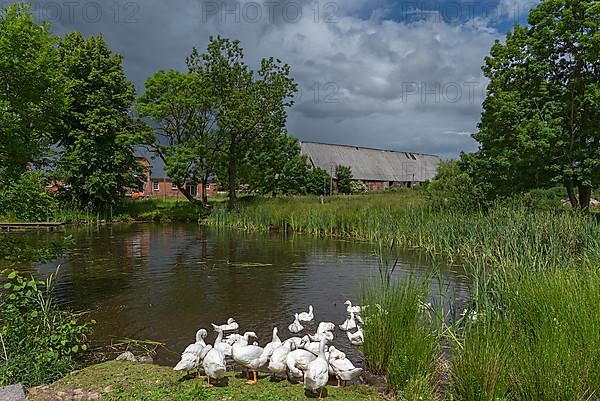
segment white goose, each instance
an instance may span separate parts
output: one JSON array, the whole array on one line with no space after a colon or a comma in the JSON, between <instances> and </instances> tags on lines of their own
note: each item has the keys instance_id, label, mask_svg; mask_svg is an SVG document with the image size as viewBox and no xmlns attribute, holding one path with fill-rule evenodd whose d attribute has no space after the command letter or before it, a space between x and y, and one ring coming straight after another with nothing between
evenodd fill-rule
<instances>
[{"instance_id":1,"label":"white goose","mask_svg":"<svg viewBox=\"0 0 600 401\"><path fill-rule=\"evenodd\" d=\"M223 341L223 331L219 327L217 336L214 343L213 348L221 352L226 356L231 356L232 348L230 344L225 341Z\"/></svg>"},{"instance_id":2,"label":"white goose","mask_svg":"<svg viewBox=\"0 0 600 401\"><path fill-rule=\"evenodd\" d=\"M331 322L320 322L316 331L320 333L328 331L333 331L335 328L335 324Z\"/></svg>"},{"instance_id":3,"label":"white goose","mask_svg":"<svg viewBox=\"0 0 600 401\"><path fill-rule=\"evenodd\" d=\"M286 373L287 367L286 363L288 354L292 351L296 349L295 343L290 341L285 341L282 345L273 350L272 354L269 360L268 368L272 375L275 376Z\"/></svg>"},{"instance_id":4,"label":"white goose","mask_svg":"<svg viewBox=\"0 0 600 401\"><path fill-rule=\"evenodd\" d=\"M272 333L272 341L265 346L264 349L263 353L263 357L269 358L272 354L274 350L282 345L282 341L281 340L278 336L278 331L277 327L274 327Z\"/></svg>"},{"instance_id":5,"label":"white goose","mask_svg":"<svg viewBox=\"0 0 600 401\"><path fill-rule=\"evenodd\" d=\"M218 325L211 323L216 332L220 329L224 332L233 331L238 330L239 326L239 325L235 320L234 318L229 318L226 324Z\"/></svg>"},{"instance_id":6,"label":"white goose","mask_svg":"<svg viewBox=\"0 0 600 401\"><path fill-rule=\"evenodd\" d=\"M350 331L347 332L348 339L349 339L352 345L359 346L363 344L364 342L364 334L362 328L358 325L358 330L354 333L350 333Z\"/></svg>"},{"instance_id":7,"label":"white goose","mask_svg":"<svg viewBox=\"0 0 600 401\"><path fill-rule=\"evenodd\" d=\"M317 356L311 352L304 349L297 349L288 353L286 359L286 363L290 379L294 379L302 382L303 378L303 373L307 368L310 362L317 358Z\"/></svg>"},{"instance_id":8,"label":"white goose","mask_svg":"<svg viewBox=\"0 0 600 401\"><path fill-rule=\"evenodd\" d=\"M196 339L195 343L188 345L182 354L181 359L174 368L175 371L185 371L188 373L193 370L199 368L200 364L200 357L203 349L206 345L204 339L207 335L207 331L204 329L199 329L196 334Z\"/></svg>"},{"instance_id":9,"label":"white goose","mask_svg":"<svg viewBox=\"0 0 600 401\"><path fill-rule=\"evenodd\" d=\"M298 315L298 320L301 322L309 322L313 320L314 319L313 306L311 305L309 305L309 312L303 312L299 314Z\"/></svg>"},{"instance_id":10,"label":"white goose","mask_svg":"<svg viewBox=\"0 0 600 401\"><path fill-rule=\"evenodd\" d=\"M301 332L304 328L299 321L299 317L298 313L295 313L295 319L293 323L288 326L288 329L290 332L295 334Z\"/></svg>"},{"instance_id":11,"label":"white goose","mask_svg":"<svg viewBox=\"0 0 600 401\"><path fill-rule=\"evenodd\" d=\"M350 300L346 300L343 304L347 305L347 313L349 313L353 312L358 314L361 313L361 307L357 305L355 306L353 306L351 301Z\"/></svg>"},{"instance_id":12,"label":"white goose","mask_svg":"<svg viewBox=\"0 0 600 401\"><path fill-rule=\"evenodd\" d=\"M203 358L202 365L207 376L208 383L207 386L212 387L210 380L211 378L218 381L224 377L226 373L226 368L225 355L220 351L212 347L211 345L207 345L204 349L202 353L206 355ZM206 349L208 351L205 353Z\"/></svg>"},{"instance_id":13,"label":"white goose","mask_svg":"<svg viewBox=\"0 0 600 401\"><path fill-rule=\"evenodd\" d=\"M340 387L340 382L343 381L345 386L346 381L352 381L358 378L362 373L362 369L354 366L351 361L347 359L345 354L341 351L337 350L333 345L329 349L329 358L328 360L334 376L336 376L338 382L337 386Z\"/></svg>"},{"instance_id":14,"label":"white goose","mask_svg":"<svg viewBox=\"0 0 600 401\"><path fill-rule=\"evenodd\" d=\"M355 319L354 312L350 312L350 316L343 324L339 326L341 330L345 331L352 330L356 328L356 323Z\"/></svg>"},{"instance_id":15,"label":"white goose","mask_svg":"<svg viewBox=\"0 0 600 401\"><path fill-rule=\"evenodd\" d=\"M248 379L247 384L255 384L257 381L257 370L268 361L262 358L263 348L253 345L244 344L244 341L238 341L233 342L232 349L232 356L235 362L253 373L253 379Z\"/></svg>"},{"instance_id":16,"label":"white goose","mask_svg":"<svg viewBox=\"0 0 600 401\"><path fill-rule=\"evenodd\" d=\"M310 335L310 333L308 336L312 342L319 342L324 338L328 341L332 341L334 337L333 333L330 331L327 331L323 332L318 332L314 335Z\"/></svg>"},{"instance_id":17,"label":"white goose","mask_svg":"<svg viewBox=\"0 0 600 401\"><path fill-rule=\"evenodd\" d=\"M313 353L313 354L318 355L320 347L320 342L312 342L309 336L308 335L303 337L301 345L302 348Z\"/></svg>"},{"instance_id":18,"label":"white goose","mask_svg":"<svg viewBox=\"0 0 600 401\"><path fill-rule=\"evenodd\" d=\"M319 389L319 399L322 399L322 392L328 381L329 377L329 364L325 352L326 339L320 341L319 356L314 360L309 363L304 375L304 385L312 394Z\"/></svg>"}]
</instances>

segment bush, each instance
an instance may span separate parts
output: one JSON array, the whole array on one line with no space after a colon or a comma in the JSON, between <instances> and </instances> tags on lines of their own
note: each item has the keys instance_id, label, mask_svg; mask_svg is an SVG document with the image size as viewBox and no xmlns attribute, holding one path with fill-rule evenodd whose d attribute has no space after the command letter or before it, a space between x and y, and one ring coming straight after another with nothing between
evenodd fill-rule
<instances>
[{"instance_id":1,"label":"bush","mask_svg":"<svg viewBox=\"0 0 600 401\"><path fill-rule=\"evenodd\" d=\"M306 191L308 194L321 195L329 195L331 186L331 177L323 168L316 167L309 171L306 181Z\"/></svg>"},{"instance_id":2,"label":"bush","mask_svg":"<svg viewBox=\"0 0 600 401\"><path fill-rule=\"evenodd\" d=\"M56 274L51 275L45 282L32 277L28 278L11 269L1 271L5 279L0 298L0 319L2 323L0 330L2 349L0 364L0 385L4 385L21 382L28 386L32 386L54 381L74 368L76 356L87 349L87 337L91 332L91 326L95 321L83 322L81 316L61 309L55 304L53 294Z\"/></svg>"},{"instance_id":3,"label":"bush","mask_svg":"<svg viewBox=\"0 0 600 401\"><path fill-rule=\"evenodd\" d=\"M439 165L436 177L427 185L426 190L433 203L445 207L451 207L463 210L469 210L483 204L484 198L483 190L475 184L470 176L461 166L458 160L451 160L447 161L442 161Z\"/></svg>"},{"instance_id":4,"label":"bush","mask_svg":"<svg viewBox=\"0 0 600 401\"><path fill-rule=\"evenodd\" d=\"M342 193L347 194L351 193L352 176L352 172L351 167L347 166L338 165L336 168L337 190Z\"/></svg>"},{"instance_id":5,"label":"bush","mask_svg":"<svg viewBox=\"0 0 600 401\"><path fill-rule=\"evenodd\" d=\"M368 191L368 187L361 181L352 181L350 185L350 189L351 193L355 194L358 193L365 193Z\"/></svg>"},{"instance_id":6,"label":"bush","mask_svg":"<svg viewBox=\"0 0 600 401\"><path fill-rule=\"evenodd\" d=\"M0 191L0 216L6 218L24 221L44 221L51 220L52 216L58 208L58 201L46 191L47 178L41 173L28 171L22 174L19 179L13 182L9 182L5 181L1 183L2 187Z\"/></svg>"}]
</instances>

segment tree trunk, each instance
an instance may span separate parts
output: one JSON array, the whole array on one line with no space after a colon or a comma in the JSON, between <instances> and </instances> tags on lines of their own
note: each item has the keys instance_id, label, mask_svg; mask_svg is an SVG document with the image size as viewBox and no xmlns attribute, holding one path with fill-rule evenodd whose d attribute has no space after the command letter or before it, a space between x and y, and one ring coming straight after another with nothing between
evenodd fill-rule
<instances>
[{"instance_id":1,"label":"tree trunk","mask_svg":"<svg viewBox=\"0 0 600 401\"><path fill-rule=\"evenodd\" d=\"M189 194L186 190L185 186L179 185L177 185L178 190L182 193L187 200L194 205L198 204L197 199L196 199Z\"/></svg>"},{"instance_id":2,"label":"tree trunk","mask_svg":"<svg viewBox=\"0 0 600 401\"><path fill-rule=\"evenodd\" d=\"M236 192L237 170L237 160L230 154L230 159L228 165L228 180L229 180L228 184L229 188L228 201L228 210L234 210L236 203Z\"/></svg>"},{"instance_id":3,"label":"tree trunk","mask_svg":"<svg viewBox=\"0 0 600 401\"><path fill-rule=\"evenodd\" d=\"M575 197L573 181L570 179L566 181L565 185L567 192L572 208L574 208L578 206L578 201L576 195Z\"/></svg>"},{"instance_id":4,"label":"tree trunk","mask_svg":"<svg viewBox=\"0 0 600 401\"><path fill-rule=\"evenodd\" d=\"M584 185L580 184L578 188L579 190L579 207L584 210L588 210L589 208L591 197L591 193L592 189L591 186Z\"/></svg>"},{"instance_id":5,"label":"tree trunk","mask_svg":"<svg viewBox=\"0 0 600 401\"><path fill-rule=\"evenodd\" d=\"M206 205L208 204L207 193L207 187L208 179L206 176L201 179L202 197L202 202Z\"/></svg>"}]
</instances>

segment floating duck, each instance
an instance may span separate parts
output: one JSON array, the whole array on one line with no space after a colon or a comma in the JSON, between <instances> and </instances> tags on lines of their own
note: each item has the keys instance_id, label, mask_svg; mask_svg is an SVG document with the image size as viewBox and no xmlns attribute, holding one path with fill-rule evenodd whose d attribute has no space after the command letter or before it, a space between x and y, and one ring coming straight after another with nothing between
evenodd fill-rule
<instances>
[{"instance_id":1,"label":"floating duck","mask_svg":"<svg viewBox=\"0 0 600 401\"><path fill-rule=\"evenodd\" d=\"M329 364L325 352L326 340L324 339L320 341L319 354L317 358L309 363L304 374L304 387L312 393L318 390L319 392L319 399L323 399L322 395L323 389L326 385L329 379Z\"/></svg>"},{"instance_id":2,"label":"floating duck","mask_svg":"<svg viewBox=\"0 0 600 401\"><path fill-rule=\"evenodd\" d=\"M309 312L303 312L299 314L298 315L298 320L301 322L309 322L313 320L314 318L313 310L313 306L311 305L309 305Z\"/></svg>"},{"instance_id":3,"label":"floating duck","mask_svg":"<svg viewBox=\"0 0 600 401\"><path fill-rule=\"evenodd\" d=\"M218 325L211 323L216 332L220 328L223 332L234 331L238 330L239 326L239 325L235 320L234 318L229 318L226 324Z\"/></svg>"},{"instance_id":4,"label":"floating duck","mask_svg":"<svg viewBox=\"0 0 600 401\"><path fill-rule=\"evenodd\" d=\"M290 332L295 334L300 332L305 329L304 328L299 321L299 315L300 314L296 313L294 322L288 326L288 329Z\"/></svg>"},{"instance_id":5,"label":"floating duck","mask_svg":"<svg viewBox=\"0 0 600 401\"><path fill-rule=\"evenodd\" d=\"M352 330L356 328L356 323L355 319L354 312L350 312L350 316L343 324L339 326L341 330L345 331Z\"/></svg>"},{"instance_id":6,"label":"floating duck","mask_svg":"<svg viewBox=\"0 0 600 401\"><path fill-rule=\"evenodd\" d=\"M207 335L207 331L204 329L199 329L196 334L196 339L195 343L188 345L184 351L181 355L181 359L174 368L175 371L185 371L188 373L193 370L199 368L201 359L200 358L203 349L206 345L204 339Z\"/></svg>"},{"instance_id":7,"label":"floating duck","mask_svg":"<svg viewBox=\"0 0 600 401\"><path fill-rule=\"evenodd\" d=\"M353 306L351 301L350 300L346 300L343 304L347 305L347 313L349 313L353 312L357 314L360 314L361 312L361 307L357 305L358 306Z\"/></svg>"}]
</instances>

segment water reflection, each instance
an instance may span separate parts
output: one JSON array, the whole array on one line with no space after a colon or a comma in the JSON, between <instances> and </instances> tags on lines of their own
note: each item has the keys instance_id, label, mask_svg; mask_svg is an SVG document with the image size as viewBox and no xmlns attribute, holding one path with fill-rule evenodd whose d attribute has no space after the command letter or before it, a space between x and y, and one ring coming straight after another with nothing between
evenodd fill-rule
<instances>
[{"instance_id":1,"label":"water reflection","mask_svg":"<svg viewBox=\"0 0 600 401\"><path fill-rule=\"evenodd\" d=\"M210 327L210 322L223 323L230 315L236 318L242 330L256 331L261 344L268 343L273 325L278 325L282 339L288 336L287 325L293 321L293 313L303 311L311 303L315 309L315 320L342 323L345 317L344 299L358 299L361 283L377 274L377 259L368 244L348 241L279 234L250 234L241 232L212 230L194 225L177 224L167 225L118 225L96 229L67 229L74 236L75 244L63 259L58 287L60 302L79 310L90 310L93 318L98 320L93 341L105 344L121 338L150 339L166 343L168 350L159 351L158 363L173 364L178 360L178 355L193 338L198 327ZM424 276L429 269L429 261L417 253L407 252L401 254L396 274ZM466 285L460 274L445 268L442 272L443 283L459 298L465 298ZM356 358L357 354L342 331L337 331L334 344ZM33 267L37 274L46 275L55 270L56 262ZM62 232L39 235L39 242L46 242ZM211 333L208 340L212 342L215 335Z\"/></svg>"}]
</instances>

